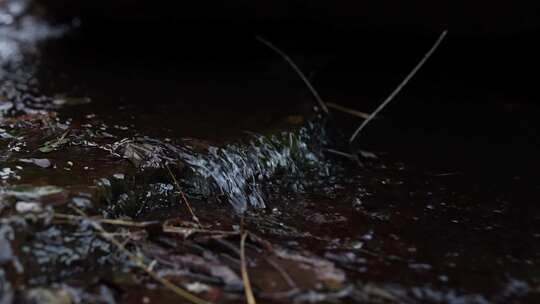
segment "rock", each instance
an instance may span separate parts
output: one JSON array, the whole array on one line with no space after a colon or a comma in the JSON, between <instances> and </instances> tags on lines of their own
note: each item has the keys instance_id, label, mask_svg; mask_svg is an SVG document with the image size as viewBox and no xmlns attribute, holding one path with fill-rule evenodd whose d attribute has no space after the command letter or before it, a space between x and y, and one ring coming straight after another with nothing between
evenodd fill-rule
<instances>
[{"instance_id":1,"label":"rock","mask_svg":"<svg viewBox=\"0 0 540 304\"><path fill-rule=\"evenodd\" d=\"M27 213L29 212L34 213L38 213L42 211L42 208L40 204L39 203L31 202L17 202L15 206L16 211L20 213Z\"/></svg>"},{"instance_id":2,"label":"rock","mask_svg":"<svg viewBox=\"0 0 540 304\"><path fill-rule=\"evenodd\" d=\"M28 159L21 158L23 159L19 159L20 162L33 164L39 167L44 168L48 168L51 166L51 162L47 159L40 159L36 158Z\"/></svg>"}]
</instances>

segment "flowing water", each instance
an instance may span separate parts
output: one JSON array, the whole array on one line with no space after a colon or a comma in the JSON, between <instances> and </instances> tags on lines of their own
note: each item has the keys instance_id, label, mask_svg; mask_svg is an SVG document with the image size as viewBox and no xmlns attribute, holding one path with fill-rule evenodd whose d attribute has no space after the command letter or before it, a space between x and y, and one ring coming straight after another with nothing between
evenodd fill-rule
<instances>
[{"instance_id":1,"label":"flowing water","mask_svg":"<svg viewBox=\"0 0 540 304\"><path fill-rule=\"evenodd\" d=\"M212 302L235 303L244 302L239 253L240 231L245 228L250 234L246 248L248 268L256 298L265 303L313 302L372 303L535 303L540 300L540 210L536 202L540 189L537 170L539 160L536 116L540 109L526 100L517 98L489 107L469 105L465 114L458 102L430 104L435 90L415 90L366 131L355 149L343 144L358 120L335 111L330 119L322 116L300 82L284 62L255 41L233 40L216 52L212 42L191 37L181 47L159 44L159 39L143 32L135 39L112 34L102 37L78 24L51 25L31 8L31 2L15 0L0 2L0 303L178 303L178 297L147 276L124 252L93 228L96 221L146 263L156 274ZM363 97L346 87L346 77L329 68L322 77L320 91L342 103L355 106ZM328 56L306 55L306 64L328 60ZM353 160L327 151L327 147L359 156ZM474 98L489 98L484 93L471 93ZM195 221L185 204L187 200L196 216Z\"/></svg>"}]
</instances>

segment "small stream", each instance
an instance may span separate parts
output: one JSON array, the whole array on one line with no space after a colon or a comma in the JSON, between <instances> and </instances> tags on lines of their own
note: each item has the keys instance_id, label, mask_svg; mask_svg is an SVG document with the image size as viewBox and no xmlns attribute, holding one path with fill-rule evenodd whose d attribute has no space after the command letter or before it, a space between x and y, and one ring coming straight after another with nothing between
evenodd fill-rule
<instances>
[{"instance_id":1,"label":"small stream","mask_svg":"<svg viewBox=\"0 0 540 304\"><path fill-rule=\"evenodd\" d=\"M178 296L151 278L128 254L136 254L153 273L208 301L218 303L244 303L239 243L242 231L249 231L246 248L249 272L256 298L263 303L537 303L540 299L540 208L536 201L539 195L538 106L525 98L453 86L453 98L463 92L463 102L447 101L435 84L425 91L413 86L382 118L376 119L354 148L344 144L359 118L334 111L330 118L321 114L301 82L283 61L261 44L236 38L217 53L209 41L189 40L182 47L152 48L157 39L142 34L138 39L97 36L75 20L72 24L52 25L32 8L32 1L13 0L0 2L0 303L178 303ZM371 100L373 91L387 87L375 84L361 93L348 83L358 71L345 74L335 67L343 64L332 55L311 52L298 62L315 67L324 60L329 66L316 82L328 99L356 108L360 100ZM493 106L469 103L465 112L462 104L475 99L502 99ZM329 147L355 156L354 160L327 151ZM430 72L418 81L425 86L431 85ZM123 244L123 250L110 241L111 236ZM98 45L105 40L111 51ZM96 230L96 222L109 234ZM398 78L393 70L388 78Z\"/></svg>"}]
</instances>

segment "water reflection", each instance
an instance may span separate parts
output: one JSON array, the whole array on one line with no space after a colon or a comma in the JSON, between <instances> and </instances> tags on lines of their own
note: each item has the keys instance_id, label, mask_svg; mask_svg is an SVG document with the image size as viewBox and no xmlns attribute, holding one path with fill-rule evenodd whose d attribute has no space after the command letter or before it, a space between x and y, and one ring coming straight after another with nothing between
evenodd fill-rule
<instances>
[{"instance_id":1,"label":"water reflection","mask_svg":"<svg viewBox=\"0 0 540 304\"><path fill-rule=\"evenodd\" d=\"M0 2L0 117L7 114L24 113L34 113L40 108L46 107L50 99L39 93L38 82L34 75L39 56L37 45L44 40L59 37L66 31L66 27L58 26L52 26L38 17L29 14L31 6L31 0L10 0Z\"/></svg>"}]
</instances>

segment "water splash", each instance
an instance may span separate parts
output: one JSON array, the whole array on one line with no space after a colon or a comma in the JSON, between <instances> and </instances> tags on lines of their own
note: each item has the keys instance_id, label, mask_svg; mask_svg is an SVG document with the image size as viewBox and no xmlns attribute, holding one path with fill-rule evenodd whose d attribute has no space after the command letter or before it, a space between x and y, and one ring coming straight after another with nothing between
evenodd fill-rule
<instances>
[{"instance_id":1,"label":"water splash","mask_svg":"<svg viewBox=\"0 0 540 304\"><path fill-rule=\"evenodd\" d=\"M283 133L279 135L268 137L258 136L246 146L238 145L230 145L223 148L210 147L206 155L190 153L183 153L182 158L188 164L190 169L206 183L202 188L208 192L225 196L237 212L244 212L250 206L257 208L265 207L264 195L260 185L269 179L280 170L283 174L292 175L301 174L302 167L316 164L319 158L308 146L307 141L309 137L307 129L301 129L299 133Z\"/></svg>"},{"instance_id":2,"label":"water splash","mask_svg":"<svg viewBox=\"0 0 540 304\"><path fill-rule=\"evenodd\" d=\"M209 145L201 147L201 143L188 140L184 140L182 144L176 145L149 138L141 138L133 140L124 140L117 143L110 151L129 159L143 170L150 168L162 168L167 164L175 164L179 169L181 183L189 194L205 198L221 198L229 202L236 212L242 213L249 207L262 208L266 206L262 186L274 176L280 174L299 181L306 168L319 166L321 154L316 147L321 147L319 127L313 123L294 132L285 132L270 136L253 135L252 139L246 143L229 144L222 147L217 147Z\"/></svg>"}]
</instances>

